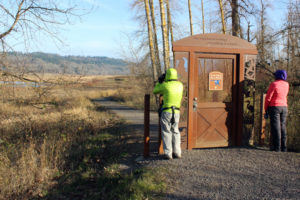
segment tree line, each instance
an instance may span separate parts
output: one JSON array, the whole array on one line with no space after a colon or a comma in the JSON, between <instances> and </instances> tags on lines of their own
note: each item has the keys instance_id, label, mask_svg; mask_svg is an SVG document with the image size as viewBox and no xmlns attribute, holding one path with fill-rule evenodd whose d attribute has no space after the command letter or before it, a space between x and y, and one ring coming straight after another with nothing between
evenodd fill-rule
<instances>
[{"instance_id":1,"label":"tree line","mask_svg":"<svg viewBox=\"0 0 300 200\"><path fill-rule=\"evenodd\" d=\"M81 75L101 75L128 74L129 70L126 62L120 59L111 58L107 57L93 56L62 56L55 54L46 53L40 52L28 53L12 52L8 52L6 58L10 66L0 66L1 70L6 72L13 73L19 72L22 67L25 74L30 72L41 73L74 74ZM20 60L22 60L22 64L20 64Z\"/></svg>"}]
</instances>

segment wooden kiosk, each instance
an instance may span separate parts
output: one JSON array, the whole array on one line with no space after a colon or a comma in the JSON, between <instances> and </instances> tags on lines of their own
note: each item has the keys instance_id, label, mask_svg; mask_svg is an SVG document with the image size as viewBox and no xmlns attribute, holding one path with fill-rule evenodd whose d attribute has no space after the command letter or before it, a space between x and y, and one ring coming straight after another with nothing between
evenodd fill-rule
<instances>
[{"instance_id":1,"label":"wooden kiosk","mask_svg":"<svg viewBox=\"0 0 300 200\"><path fill-rule=\"evenodd\" d=\"M240 38L229 35L221 34L200 34L184 38L173 43L173 51L175 56L174 67L178 72L179 79L185 86L184 95L181 110L180 128L182 139L182 148L185 149L236 146L244 144L244 138L249 138L248 134L245 128L245 114L250 113L247 109L251 103L254 107L254 102L249 100L247 107L244 102L246 97L245 94L245 81L254 82L255 76L255 68L257 51L254 45ZM250 87L250 92L254 93L254 88Z\"/></svg>"}]
</instances>

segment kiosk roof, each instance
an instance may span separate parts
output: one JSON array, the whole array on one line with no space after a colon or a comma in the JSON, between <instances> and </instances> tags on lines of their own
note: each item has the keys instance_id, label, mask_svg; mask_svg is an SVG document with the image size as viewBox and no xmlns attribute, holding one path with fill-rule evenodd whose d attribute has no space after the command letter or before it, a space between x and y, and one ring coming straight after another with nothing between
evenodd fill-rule
<instances>
[{"instance_id":1,"label":"kiosk roof","mask_svg":"<svg viewBox=\"0 0 300 200\"><path fill-rule=\"evenodd\" d=\"M198 46L202 50L206 48L208 51L212 49L221 53L223 52L226 53L228 49L237 51L239 50L243 51L257 52L256 47L256 46L238 37L225 34L208 33L210 34L200 34L191 36L178 40L173 43L173 51L180 51L184 49L190 49L196 51Z\"/></svg>"}]
</instances>

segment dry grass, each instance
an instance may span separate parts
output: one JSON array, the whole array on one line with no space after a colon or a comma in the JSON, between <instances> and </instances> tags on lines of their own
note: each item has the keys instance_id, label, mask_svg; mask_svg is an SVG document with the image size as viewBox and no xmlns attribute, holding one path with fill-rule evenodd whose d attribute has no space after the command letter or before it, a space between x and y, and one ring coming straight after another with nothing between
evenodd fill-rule
<instances>
[{"instance_id":1,"label":"dry grass","mask_svg":"<svg viewBox=\"0 0 300 200\"><path fill-rule=\"evenodd\" d=\"M298 152L300 152L300 136L299 132L300 114L300 106L299 102L300 94L299 86L297 87L291 87L289 92L288 103L288 109L287 128L287 137L288 148L289 148Z\"/></svg>"},{"instance_id":2,"label":"dry grass","mask_svg":"<svg viewBox=\"0 0 300 200\"><path fill-rule=\"evenodd\" d=\"M145 94L150 94L151 98L150 99L150 109L154 111L158 110L157 109L155 98L156 97L152 94L153 88L153 83L150 77L140 77L138 78L132 78L127 81L127 87L119 87L119 88L115 94L113 95L114 99L131 107L132 107L143 110L144 108L144 98Z\"/></svg>"},{"instance_id":3,"label":"dry grass","mask_svg":"<svg viewBox=\"0 0 300 200\"><path fill-rule=\"evenodd\" d=\"M83 83L52 88L48 91L47 95L37 99L36 88L13 88L13 95L2 96L3 101L0 104L0 130L1 134L0 139L0 199L25 199L31 196L44 196L49 188L55 183L54 178L60 174L65 164L65 159L71 146L79 142L88 135L98 133L104 128L114 123L113 117L109 113L98 111L90 99L114 94L115 90L111 89L107 90L90 89L86 90L80 86L87 82ZM8 90L12 93L12 88L7 88L1 87L2 94ZM66 77L71 81L70 77Z\"/></svg>"},{"instance_id":4,"label":"dry grass","mask_svg":"<svg viewBox=\"0 0 300 200\"><path fill-rule=\"evenodd\" d=\"M44 139L41 144L38 144L34 141L30 141L27 145L22 147L17 151L19 155L13 155L12 149L8 149L8 151L4 151L1 157L1 167L0 174L1 184L0 182L1 193L0 198L7 199L19 199L28 195L38 196L42 196L45 191L53 184L52 178L59 173L59 170L63 163L61 155L64 151L66 147L64 143L56 140L50 140ZM17 158L12 158L12 156L17 156Z\"/></svg>"}]
</instances>

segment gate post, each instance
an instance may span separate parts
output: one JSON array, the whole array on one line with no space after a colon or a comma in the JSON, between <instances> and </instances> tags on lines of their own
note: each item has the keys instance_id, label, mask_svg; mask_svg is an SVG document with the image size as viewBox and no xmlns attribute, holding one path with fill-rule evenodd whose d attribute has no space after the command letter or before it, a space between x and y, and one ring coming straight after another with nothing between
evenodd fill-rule
<instances>
[{"instance_id":1,"label":"gate post","mask_svg":"<svg viewBox=\"0 0 300 200\"><path fill-rule=\"evenodd\" d=\"M260 123L259 140L259 145L264 145L265 139L265 135L266 119L264 117L264 105L266 94L262 93L261 96L260 101L261 99L260 106Z\"/></svg>"},{"instance_id":2,"label":"gate post","mask_svg":"<svg viewBox=\"0 0 300 200\"><path fill-rule=\"evenodd\" d=\"M158 121L158 154L160 155L164 153L163 146L162 135L161 130L161 126L160 119L161 117L159 113L158 116L159 114ZM159 105L163 105L162 104L163 99L161 95L159 98Z\"/></svg>"},{"instance_id":3,"label":"gate post","mask_svg":"<svg viewBox=\"0 0 300 200\"><path fill-rule=\"evenodd\" d=\"M149 151L150 143L150 135L149 131L150 119L150 96L149 94L145 94L144 101L144 157L148 157L150 154L150 149Z\"/></svg>"}]
</instances>

